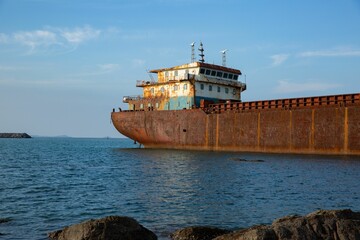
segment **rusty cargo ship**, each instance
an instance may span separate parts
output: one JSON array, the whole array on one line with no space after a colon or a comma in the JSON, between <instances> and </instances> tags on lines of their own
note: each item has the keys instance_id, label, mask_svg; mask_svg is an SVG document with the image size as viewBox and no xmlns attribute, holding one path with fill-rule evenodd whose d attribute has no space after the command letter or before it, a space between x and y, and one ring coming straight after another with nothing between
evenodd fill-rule
<instances>
[{"instance_id":1,"label":"rusty cargo ship","mask_svg":"<svg viewBox=\"0 0 360 240\"><path fill-rule=\"evenodd\" d=\"M199 47L201 60L194 61L194 50L192 50L192 62L187 64L168 68L151 70L150 73L157 74L157 78L152 77L150 81L138 81L136 86L143 88L143 96L125 96L122 101L128 104L128 110L118 111L112 110L111 117L114 126L120 133L141 144L146 148L190 149L199 150L254 152L287 153L360 155L360 93L283 99L266 100L246 102L241 102L241 93L246 90L246 84L238 80L242 74L240 70L226 67L226 60L220 65L205 63L202 44Z\"/></svg>"}]
</instances>

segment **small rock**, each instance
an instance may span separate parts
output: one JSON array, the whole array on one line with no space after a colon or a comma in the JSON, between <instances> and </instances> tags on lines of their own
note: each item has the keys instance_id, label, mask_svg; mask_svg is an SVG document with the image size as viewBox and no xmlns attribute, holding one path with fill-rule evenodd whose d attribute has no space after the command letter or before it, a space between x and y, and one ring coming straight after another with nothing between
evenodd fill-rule
<instances>
[{"instance_id":1,"label":"small rock","mask_svg":"<svg viewBox=\"0 0 360 240\"><path fill-rule=\"evenodd\" d=\"M171 239L176 240L210 240L218 236L223 235L227 233L229 233L229 231L227 230L211 227L195 226L197 227L189 227L182 229L176 231L170 235Z\"/></svg>"},{"instance_id":2,"label":"small rock","mask_svg":"<svg viewBox=\"0 0 360 240\"><path fill-rule=\"evenodd\" d=\"M152 232L141 225L133 218L117 216L109 216L104 218L95 220L91 220L78 224L73 225L66 227L62 230L55 231L48 234L48 237L53 240L156 240L157 236Z\"/></svg>"}]
</instances>

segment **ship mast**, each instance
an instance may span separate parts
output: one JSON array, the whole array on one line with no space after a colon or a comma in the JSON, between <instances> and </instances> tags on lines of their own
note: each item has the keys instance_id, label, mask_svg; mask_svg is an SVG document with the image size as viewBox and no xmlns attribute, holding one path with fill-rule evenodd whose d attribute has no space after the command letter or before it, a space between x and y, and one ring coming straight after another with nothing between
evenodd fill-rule
<instances>
[{"instance_id":1,"label":"ship mast","mask_svg":"<svg viewBox=\"0 0 360 240\"><path fill-rule=\"evenodd\" d=\"M196 62L195 54L195 50L194 45L195 47L195 42L192 42L191 45L191 63Z\"/></svg>"},{"instance_id":2,"label":"ship mast","mask_svg":"<svg viewBox=\"0 0 360 240\"><path fill-rule=\"evenodd\" d=\"M204 52L203 46L202 42L200 42L200 46L198 50L200 51L200 52L199 56L202 58L198 61L204 63L205 62L204 57L205 56L203 52Z\"/></svg>"},{"instance_id":3,"label":"ship mast","mask_svg":"<svg viewBox=\"0 0 360 240\"><path fill-rule=\"evenodd\" d=\"M226 52L229 50L226 49L221 51L222 55L222 66L225 67L226 67Z\"/></svg>"}]
</instances>

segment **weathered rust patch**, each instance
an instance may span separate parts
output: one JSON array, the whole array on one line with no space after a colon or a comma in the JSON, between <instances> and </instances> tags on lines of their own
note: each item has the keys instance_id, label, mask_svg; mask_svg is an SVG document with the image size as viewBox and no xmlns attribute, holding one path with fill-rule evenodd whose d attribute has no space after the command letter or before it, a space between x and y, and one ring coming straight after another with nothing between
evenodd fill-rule
<instances>
[{"instance_id":1,"label":"weathered rust patch","mask_svg":"<svg viewBox=\"0 0 360 240\"><path fill-rule=\"evenodd\" d=\"M343 95L308 98L263 101L246 103L232 103L212 105L206 109L197 109L166 111L134 111L112 112L112 118L113 124L119 132L145 145L145 147L206 150L232 151L271 152L282 153L331 154L360 155L360 94Z\"/></svg>"}]
</instances>

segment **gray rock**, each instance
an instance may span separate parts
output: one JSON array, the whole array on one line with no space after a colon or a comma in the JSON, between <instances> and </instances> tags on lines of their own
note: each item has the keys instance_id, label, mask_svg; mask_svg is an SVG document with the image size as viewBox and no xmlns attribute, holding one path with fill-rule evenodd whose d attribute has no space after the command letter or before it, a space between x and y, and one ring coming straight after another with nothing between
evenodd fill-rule
<instances>
[{"instance_id":1,"label":"gray rock","mask_svg":"<svg viewBox=\"0 0 360 240\"><path fill-rule=\"evenodd\" d=\"M210 240L218 236L223 235L230 232L228 230L218 229L220 228L208 227L197 226L195 227L189 227L182 229L176 231L170 235L171 239L176 240Z\"/></svg>"},{"instance_id":2,"label":"gray rock","mask_svg":"<svg viewBox=\"0 0 360 240\"><path fill-rule=\"evenodd\" d=\"M31 136L26 133L0 133L0 138L31 138Z\"/></svg>"},{"instance_id":3,"label":"gray rock","mask_svg":"<svg viewBox=\"0 0 360 240\"><path fill-rule=\"evenodd\" d=\"M141 225L133 218L117 216L109 216L104 218L95 220L91 220L78 224L73 225L66 227L62 230L52 232L48 234L48 237L53 240L156 240L157 236L152 232Z\"/></svg>"},{"instance_id":4,"label":"gray rock","mask_svg":"<svg viewBox=\"0 0 360 240\"><path fill-rule=\"evenodd\" d=\"M299 216L287 216L276 220L270 225L261 225L252 227L248 229L237 231L215 238L215 240L247 240L251 239L256 240L315 240L319 239L334 240L360 240L360 212L353 212L347 209L348 210L320 210L309 214L303 217Z\"/></svg>"}]
</instances>

